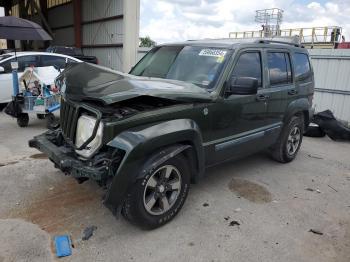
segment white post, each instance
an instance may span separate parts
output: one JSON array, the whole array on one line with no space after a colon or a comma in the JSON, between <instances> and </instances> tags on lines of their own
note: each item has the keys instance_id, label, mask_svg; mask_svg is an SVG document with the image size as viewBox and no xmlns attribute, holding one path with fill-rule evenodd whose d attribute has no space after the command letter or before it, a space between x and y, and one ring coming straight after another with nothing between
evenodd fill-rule
<instances>
[{"instance_id":1,"label":"white post","mask_svg":"<svg viewBox=\"0 0 350 262\"><path fill-rule=\"evenodd\" d=\"M137 61L137 55L139 43L139 28L140 6L140 0L124 0L123 5L123 72L129 72L132 66L134 66Z\"/></svg>"}]
</instances>

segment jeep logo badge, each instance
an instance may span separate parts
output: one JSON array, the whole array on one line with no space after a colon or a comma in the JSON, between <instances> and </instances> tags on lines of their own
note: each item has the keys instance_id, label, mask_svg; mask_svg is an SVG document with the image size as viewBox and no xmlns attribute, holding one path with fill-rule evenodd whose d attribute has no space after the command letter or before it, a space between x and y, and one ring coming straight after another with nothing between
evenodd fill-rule
<instances>
[{"instance_id":1,"label":"jeep logo badge","mask_svg":"<svg viewBox=\"0 0 350 262\"><path fill-rule=\"evenodd\" d=\"M208 108L204 108L203 110L203 114L206 115L208 115Z\"/></svg>"}]
</instances>

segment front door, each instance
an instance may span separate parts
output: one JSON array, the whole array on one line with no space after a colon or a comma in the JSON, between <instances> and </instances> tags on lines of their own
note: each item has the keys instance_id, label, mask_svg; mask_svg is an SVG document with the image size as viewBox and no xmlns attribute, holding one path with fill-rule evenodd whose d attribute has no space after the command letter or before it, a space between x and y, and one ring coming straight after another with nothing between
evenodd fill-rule
<instances>
[{"instance_id":1,"label":"front door","mask_svg":"<svg viewBox=\"0 0 350 262\"><path fill-rule=\"evenodd\" d=\"M215 103L211 109L212 123L212 137L211 141L205 144L208 153L207 164L210 165L230 159L238 158L261 149L266 146L265 135L265 131L273 126L267 125L267 118L268 96L264 85L262 65L262 55L261 50L255 50L250 49L243 50L238 54L235 64L227 82L229 83L233 77L252 77L258 79L258 90L257 94L249 95L232 95L226 96L219 102Z\"/></svg>"}]
</instances>

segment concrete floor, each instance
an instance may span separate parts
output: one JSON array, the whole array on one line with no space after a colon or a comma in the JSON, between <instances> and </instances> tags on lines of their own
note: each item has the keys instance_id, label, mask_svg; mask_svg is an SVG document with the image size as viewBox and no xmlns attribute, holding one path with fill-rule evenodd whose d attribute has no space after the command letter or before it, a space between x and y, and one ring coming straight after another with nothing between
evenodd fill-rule
<instances>
[{"instance_id":1,"label":"concrete floor","mask_svg":"<svg viewBox=\"0 0 350 262\"><path fill-rule=\"evenodd\" d=\"M58 234L71 234L74 246L72 255L59 261L262 261L276 262L315 261L319 262L350 261L350 143L334 142L327 138L305 138L300 152L295 161L289 164L280 164L271 160L264 154L259 154L237 162L227 163L207 171L207 176L198 184L192 186L189 196L181 212L173 221L161 228L153 231L143 231L129 224L122 218L116 219L101 203L102 189L90 181L80 185L54 168L52 163L36 151L27 147L27 140L45 130L45 122L31 118L29 128L19 128L14 120L0 112L0 261L47 261L56 260L52 244L54 236ZM81 241L83 228L91 225L97 226L95 233L88 241ZM321 231L323 235L311 233L310 229ZM240 225L229 226L232 221L237 221Z\"/></svg>"}]
</instances>

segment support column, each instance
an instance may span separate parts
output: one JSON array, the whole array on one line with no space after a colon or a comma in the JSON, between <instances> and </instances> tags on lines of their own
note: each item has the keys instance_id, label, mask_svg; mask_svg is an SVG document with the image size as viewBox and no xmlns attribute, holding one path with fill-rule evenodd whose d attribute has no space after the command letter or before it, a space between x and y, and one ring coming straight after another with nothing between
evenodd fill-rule
<instances>
[{"instance_id":1,"label":"support column","mask_svg":"<svg viewBox=\"0 0 350 262\"><path fill-rule=\"evenodd\" d=\"M75 46L79 48L83 47L82 46L82 29L81 24L82 20L81 1L82 0L73 0L74 19L74 28L75 42Z\"/></svg>"},{"instance_id":2,"label":"support column","mask_svg":"<svg viewBox=\"0 0 350 262\"><path fill-rule=\"evenodd\" d=\"M42 13L44 18L45 18L47 22L48 20L48 15L47 0L40 0L39 5L40 3L40 9ZM50 41L44 41L44 49L45 49L50 46Z\"/></svg>"},{"instance_id":3,"label":"support column","mask_svg":"<svg viewBox=\"0 0 350 262\"><path fill-rule=\"evenodd\" d=\"M9 1L5 1L5 7L4 5L5 12L5 16L13 15L11 14L10 13L12 6L12 0L7 0ZM13 49L15 48L15 44L14 40L7 40L7 48L9 49Z\"/></svg>"},{"instance_id":4,"label":"support column","mask_svg":"<svg viewBox=\"0 0 350 262\"><path fill-rule=\"evenodd\" d=\"M124 6L123 11L123 69L122 67L123 72L129 72L132 66L134 66L137 61L137 55L139 44L139 27L140 5L140 0L124 0L123 5Z\"/></svg>"}]
</instances>

